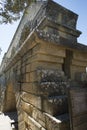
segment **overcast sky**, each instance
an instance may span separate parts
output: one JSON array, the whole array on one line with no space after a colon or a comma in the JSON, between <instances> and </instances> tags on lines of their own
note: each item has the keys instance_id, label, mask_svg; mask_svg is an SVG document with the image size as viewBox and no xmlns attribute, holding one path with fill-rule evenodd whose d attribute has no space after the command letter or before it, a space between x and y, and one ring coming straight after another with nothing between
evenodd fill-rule
<instances>
[{"instance_id":1,"label":"overcast sky","mask_svg":"<svg viewBox=\"0 0 87 130\"><path fill-rule=\"evenodd\" d=\"M87 13L86 15L87 11L87 0L53 0L65 7L69 9L79 15L77 25L77 29L81 31L82 31L82 33L79 39L78 38L78 42L82 43L83 44L87 45ZM19 23L19 21L15 22L16 23L9 25L11 24L6 25L2 24L4 25L0 25L0 46L2 50L0 57L0 63L1 61L1 60L5 52L7 51L8 47L10 44L16 30Z\"/></svg>"}]
</instances>

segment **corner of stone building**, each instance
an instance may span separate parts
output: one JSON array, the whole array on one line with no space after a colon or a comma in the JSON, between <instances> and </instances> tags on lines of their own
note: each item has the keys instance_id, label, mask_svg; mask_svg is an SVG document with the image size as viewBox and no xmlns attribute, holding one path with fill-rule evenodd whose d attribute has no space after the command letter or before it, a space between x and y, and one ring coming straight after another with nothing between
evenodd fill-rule
<instances>
[{"instance_id":1,"label":"corner of stone building","mask_svg":"<svg viewBox=\"0 0 87 130\"><path fill-rule=\"evenodd\" d=\"M87 55L87 51L84 46L77 44L77 39L81 32L76 29L77 18L77 14L74 13L54 2L49 0L48 2L39 2L32 4L32 8L29 7L27 11L32 13L24 15L20 25L8 52L6 54L6 58L10 57L12 59L5 65L3 61L2 67L5 73L5 77L11 79L8 81L9 87L8 92L6 88L5 94L7 94L6 99L6 106L3 108L9 108L10 111L13 105L14 108L14 103L12 103L12 99L14 99L13 87L15 88L16 107L18 114L18 122L19 130L24 130L28 129L33 130L50 130L50 128L53 130L66 130L66 129L70 130L69 119L68 97L67 93L67 89L72 85L77 85L75 81L83 80L86 75L82 74L85 70L87 65L87 61L86 59ZM18 50L14 49L17 48L18 46ZM75 78L75 74L76 76L78 78ZM9 81L12 83L10 85ZM10 55L12 51L12 55ZM85 53L82 52L85 51Z\"/></svg>"}]
</instances>

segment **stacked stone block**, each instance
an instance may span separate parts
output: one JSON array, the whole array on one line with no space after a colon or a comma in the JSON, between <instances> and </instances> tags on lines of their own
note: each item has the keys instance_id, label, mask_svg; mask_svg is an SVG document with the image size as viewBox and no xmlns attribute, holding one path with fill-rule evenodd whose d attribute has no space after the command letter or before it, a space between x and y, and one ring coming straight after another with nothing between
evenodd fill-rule
<instances>
[{"instance_id":1,"label":"stacked stone block","mask_svg":"<svg viewBox=\"0 0 87 130\"><path fill-rule=\"evenodd\" d=\"M1 67L4 70L1 72L5 74L5 80L6 84L5 95L4 100L3 111L13 111L17 111L18 115L18 124L19 130L70 130L69 121L69 115L67 95L67 90L70 86L70 82L71 80L74 84L74 80L78 80L74 77L78 74L76 73L81 73L85 72L87 64L87 60L86 59L87 55L87 51L84 46L80 46L77 42L77 37L82 33L76 30L77 15L70 11L64 8L52 1L38 2L32 4L29 9L27 14L24 15L19 27L17 33L14 37L13 42L10 47L7 53L5 58L9 59L4 69L4 61ZM26 37L24 33L28 30ZM83 52L81 48L85 51Z\"/></svg>"}]
</instances>

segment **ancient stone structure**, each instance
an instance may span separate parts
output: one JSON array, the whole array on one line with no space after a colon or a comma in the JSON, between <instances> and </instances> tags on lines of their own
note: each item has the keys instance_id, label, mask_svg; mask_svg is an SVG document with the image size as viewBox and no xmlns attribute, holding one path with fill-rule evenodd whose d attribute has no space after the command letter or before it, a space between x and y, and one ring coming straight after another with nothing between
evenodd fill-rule
<instances>
[{"instance_id":1,"label":"ancient stone structure","mask_svg":"<svg viewBox=\"0 0 87 130\"><path fill-rule=\"evenodd\" d=\"M81 32L76 29L76 26L78 15L69 10L50 0L48 1L44 1L33 3L27 8L24 14L17 30L9 47L7 52L4 56L0 68L0 87L1 87L0 91L1 97L0 101L1 107L1 111L5 113L12 112L17 112L18 122L18 129L21 130L70 130L69 119L68 100L68 96L67 92L68 88L76 86L77 87L81 86L84 87L86 86L86 77L87 55L87 46L81 44L77 42L77 39L81 33Z\"/></svg>"}]
</instances>

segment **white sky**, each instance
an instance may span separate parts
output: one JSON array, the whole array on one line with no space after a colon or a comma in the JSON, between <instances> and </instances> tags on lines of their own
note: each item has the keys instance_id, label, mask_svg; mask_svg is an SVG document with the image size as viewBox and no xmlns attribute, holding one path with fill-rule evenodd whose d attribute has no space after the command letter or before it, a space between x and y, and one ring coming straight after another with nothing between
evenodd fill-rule
<instances>
[{"instance_id":1,"label":"white sky","mask_svg":"<svg viewBox=\"0 0 87 130\"><path fill-rule=\"evenodd\" d=\"M65 7L73 11L79 15L77 26L77 29L83 32L82 33L82 34L78 40L78 42L82 43L87 45L87 14L86 16L87 10L87 0L82 1L84 0L53 0ZM0 63L1 61L3 56L6 51L7 51L8 47L10 44L16 30L19 23L19 21L15 22L16 23L9 25L11 24L0 25L0 46L2 50L0 57Z\"/></svg>"}]
</instances>

